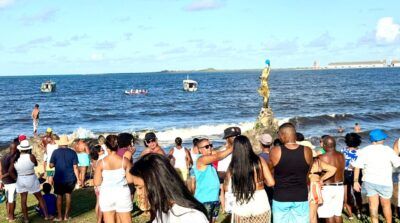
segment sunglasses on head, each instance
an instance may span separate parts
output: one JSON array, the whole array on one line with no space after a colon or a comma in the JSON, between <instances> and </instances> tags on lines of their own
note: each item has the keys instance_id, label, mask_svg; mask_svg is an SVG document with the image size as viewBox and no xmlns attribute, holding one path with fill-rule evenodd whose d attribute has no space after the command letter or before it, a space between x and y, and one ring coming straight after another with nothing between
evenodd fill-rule
<instances>
[{"instance_id":1,"label":"sunglasses on head","mask_svg":"<svg viewBox=\"0 0 400 223\"><path fill-rule=\"evenodd\" d=\"M155 142L157 140L153 139L148 139L150 140L146 140L147 145L148 144L152 142Z\"/></svg>"},{"instance_id":2,"label":"sunglasses on head","mask_svg":"<svg viewBox=\"0 0 400 223\"><path fill-rule=\"evenodd\" d=\"M199 148L202 148L209 149L213 148L213 145L211 144L206 145Z\"/></svg>"}]
</instances>

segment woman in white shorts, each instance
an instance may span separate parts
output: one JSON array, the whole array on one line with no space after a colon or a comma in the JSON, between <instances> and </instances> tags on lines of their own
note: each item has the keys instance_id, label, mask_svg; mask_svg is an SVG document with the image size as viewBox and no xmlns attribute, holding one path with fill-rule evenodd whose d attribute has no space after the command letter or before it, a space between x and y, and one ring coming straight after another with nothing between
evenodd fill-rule
<instances>
[{"instance_id":1,"label":"woman in white shorts","mask_svg":"<svg viewBox=\"0 0 400 223\"><path fill-rule=\"evenodd\" d=\"M11 164L11 169L15 169L17 173L17 177L15 176L14 171L10 171L12 177L16 178L16 192L21 194L21 207L23 214L24 222L29 222L27 208L27 194L34 194L38 201L39 205L43 212L45 216L45 220L49 219L47 212L47 208L40 191L40 184L36 175L35 174L34 167L38 164L36 159L34 155L30 154L32 148L28 140L24 140L16 147L19 151L15 157Z\"/></svg>"},{"instance_id":2,"label":"woman in white shorts","mask_svg":"<svg viewBox=\"0 0 400 223\"><path fill-rule=\"evenodd\" d=\"M105 223L112 223L117 222L117 217L121 223L132 223L131 213L130 213L133 207L131 196L128 184L133 182L129 174L129 169L131 168L131 164L128 159L119 157L116 152L118 148L117 139L117 135L109 135L106 139L106 145L110 150L109 154L97 164L94 177L94 185L98 187L100 186L99 201L100 210L103 212L103 219Z\"/></svg>"}]
</instances>

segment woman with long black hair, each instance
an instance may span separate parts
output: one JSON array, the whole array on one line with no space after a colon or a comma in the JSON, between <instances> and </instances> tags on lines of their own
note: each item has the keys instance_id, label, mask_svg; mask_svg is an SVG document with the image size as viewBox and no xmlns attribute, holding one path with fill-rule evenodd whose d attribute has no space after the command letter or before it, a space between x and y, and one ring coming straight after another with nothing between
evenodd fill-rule
<instances>
[{"instance_id":1,"label":"woman with long black hair","mask_svg":"<svg viewBox=\"0 0 400 223\"><path fill-rule=\"evenodd\" d=\"M142 157L136 162L134 164L130 171L133 176L133 180L138 198L141 206L148 207L150 212L150 220L154 223L178 223L182 222L201 223L207 223L207 212L203 205L193 197L176 171L167 158L158 154L147 154Z\"/></svg>"},{"instance_id":2,"label":"woman with long black hair","mask_svg":"<svg viewBox=\"0 0 400 223\"><path fill-rule=\"evenodd\" d=\"M232 159L225 178L224 186L226 191L231 191L235 198L232 208L232 222L270 222L271 215L270 206L268 201L268 197L264 188L264 184L271 187L275 184L275 182L265 160L261 158L254 153L249 139L245 136L238 136L234 139L233 148Z\"/></svg>"}]
</instances>

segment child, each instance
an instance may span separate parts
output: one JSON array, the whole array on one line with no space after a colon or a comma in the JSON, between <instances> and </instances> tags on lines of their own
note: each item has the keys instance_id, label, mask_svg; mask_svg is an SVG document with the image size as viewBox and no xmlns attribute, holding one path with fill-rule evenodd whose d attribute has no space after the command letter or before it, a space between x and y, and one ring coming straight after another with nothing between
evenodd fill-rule
<instances>
[{"instance_id":1,"label":"child","mask_svg":"<svg viewBox=\"0 0 400 223\"><path fill-rule=\"evenodd\" d=\"M49 217L50 216L56 216L56 203L57 197L53 194L50 193L52 186L48 183L44 183L43 186L42 190L44 194L43 197L47 207ZM37 210L39 214L43 216L43 212L37 205L36 210L36 212Z\"/></svg>"}]
</instances>

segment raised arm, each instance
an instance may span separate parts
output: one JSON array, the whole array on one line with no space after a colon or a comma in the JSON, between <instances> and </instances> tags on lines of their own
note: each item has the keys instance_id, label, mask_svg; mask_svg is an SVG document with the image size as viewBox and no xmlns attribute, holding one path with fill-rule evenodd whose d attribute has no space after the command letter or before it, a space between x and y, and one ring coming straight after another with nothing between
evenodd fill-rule
<instances>
[{"instance_id":1,"label":"raised arm","mask_svg":"<svg viewBox=\"0 0 400 223\"><path fill-rule=\"evenodd\" d=\"M214 154L201 156L198 160L197 162L197 166L199 169L202 165L203 166L207 165L213 162L221 160L228 156L228 155L232 153L233 148L231 147L230 147L223 151L219 151Z\"/></svg>"},{"instance_id":2,"label":"raised arm","mask_svg":"<svg viewBox=\"0 0 400 223\"><path fill-rule=\"evenodd\" d=\"M193 161L190 153L189 150L185 149L186 155L186 163L187 167L189 167L193 165Z\"/></svg>"}]
</instances>

